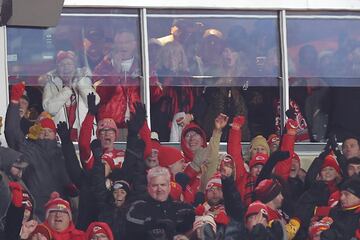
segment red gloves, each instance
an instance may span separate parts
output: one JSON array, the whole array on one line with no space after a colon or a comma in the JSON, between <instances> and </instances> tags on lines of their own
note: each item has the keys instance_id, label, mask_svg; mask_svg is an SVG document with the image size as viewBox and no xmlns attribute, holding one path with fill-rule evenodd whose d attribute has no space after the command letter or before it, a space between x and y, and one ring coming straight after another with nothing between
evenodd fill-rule
<instances>
[{"instance_id":1,"label":"red gloves","mask_svg":"<svg viewBox=\"0 0 360 240\"><path fill-rule=\"evenodd\" d=\"M195 214L198 216L202 216L204 214L205 210L205 209L204 205L200 204L195 208Z\"/></svg>"},{"instance_id":2,"label":"red gloves","mask_svg":"<svg viewBox=\"0 0 360 240\"><path fill-rule=\"evenodd\" d=\"M22 95L23 96L25 88L25 83L23 82L16 84L12 86L11 91L11 101L17 101L17 103L20 99Z\"/></svg>"},{"instance_id":3,"label":"red gloves","mask_svg":"<svg viewBox=\"0 0 360 240\"><path fill-rule=\"evenodd\" d=\"M233 118L232 127L232 129L236 130L240 130L240 128L244 125L246 120L245 117L246 116L240 116L242 115L238 116L237 116Z\"/></svg>"},{"instance_id":4,"label":"red gloves","mask_svg":"<svg viewBox=\"0 0 360 240\"><path fill-rule=\"evenodd\" d=\"M12 194L12 202L16 207L20 207L22 206L23 196L23 189L20 183L16 182L9 182L9 187Z\"/></svg>"},{"instance_id":5,"label":"red gloves","mask_svg":"<svg viewBox=\"0 0 360 240\"><path fill-rule=\"evenodd\" d=\"M230 220L228 216L227 216L225 212L221 211L220 213L216 215L214 219L217 224L227 225L228 224Z\"/></svg>"}]
</instances>

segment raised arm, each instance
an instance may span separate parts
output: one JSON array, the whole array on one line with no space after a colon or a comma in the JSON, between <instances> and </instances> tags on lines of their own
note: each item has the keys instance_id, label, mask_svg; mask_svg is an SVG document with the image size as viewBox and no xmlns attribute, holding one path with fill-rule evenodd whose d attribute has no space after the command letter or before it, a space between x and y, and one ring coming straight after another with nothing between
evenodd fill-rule
<instances>
[{"instance_id":1,"label":"raised arm","mask_svg":"<svg viewBox=\"0 0 360 240\"><path fill-rule=\"evenodd\" d=\"M244 162L242 154L242 146L241 142L242 138L242 132L241 128L245 123L245 117L243 116L236 116L234 118L230 128L229 133L227 148L227 152L233 157L235 163L236 179L236 183L242 182L247 175L247 172L244 165Z\"/></svg>"},{"instance_id":2,"label":"raised arm","mask_svg":"<svg viewBox=\"0 0 360 240\"><path fill-rule=\"evenodd\" d=\"M20 112L19 101L24 92L25 88L25 87L24 83L18 83L20 84L13 85L11 91L11 100L8 106L6 114L5 123L5 136L8 146L16 150L20 150L20 144L24 141L25 137L25 136L21 129L21 121Z\"/></svg>"},{"instance_id":3,"label":"raised arm","mask_svg":"<svg viewBox=\"0 0 360 240\"><path fill-rule=\"evenodd\" d=\"M60 122L57 126L57 130L59 137L60 135L62 152L63 153L65 161L65 166L71 180L75 185L78 189L80 189L83 176L84 173L80 165L73 143L70 138L70 132L67 126L66 122Z\"/></svg>"},{"instance_id":4,"label":"raised arm","mask_svg":"<svg viewBox=\"0 0 360 240\"><path fill-rule=\"evenodd\" d=\"M92 93L91 93L87 96L88 108L88 112L83 122L80 130L79 143L80 158L84 168L88 170L92 168L93 162L94 161L90 146L91 138L92 134L91 132L93 129L93 123L98 111L98 105L96 105L96 95Z\"/></svg>"},{"instance_id":5,"label":"raised arm","mask_svg":"<svg viewBox=\"0 0 360 240\"><path fill-rule=\"evenodd\" d=\"M274 174L281 177L285 180L287 180L290 174L291 170L291 166L292 158L294 151L294 147L296 136L296 130L298 127L298 123L293 119L291 119L295 117L291 116L289 117L293 117L288 119L286 125L285 124L286 132L283 136L282 135L280 150L283 151L287 151L291 154L289 154L289 158L283 161L278 161L275 167ZM289 115L294 115L288 112L292 112L292 110L288 110L287 113Z\"/></svg>"},{"instance_id":6,"label":"raised arm","mask_svg":"<svg viewBox=\"0 0 360 240\"><path fill-rule=\"evenodd\" d=\"M222 132L222 130L227 124L229 117L223 114L219 114L217 118L215 120L215 128L214 128L212 136L207 147L208 154L209 158L208 157L209 160L207 164L207 170L206 172L202 174L201 181L201 191L204 191L207 183L212 176L216 173L218 165L219 165L219 150L220 140Z\"/></svg>"}]
</instances>

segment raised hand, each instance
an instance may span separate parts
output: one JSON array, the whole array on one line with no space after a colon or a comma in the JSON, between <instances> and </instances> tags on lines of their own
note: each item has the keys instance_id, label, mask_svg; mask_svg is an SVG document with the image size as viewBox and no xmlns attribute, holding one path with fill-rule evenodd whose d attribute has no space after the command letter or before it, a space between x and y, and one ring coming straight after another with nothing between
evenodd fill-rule
<instances>
[{"instance_id":1,"label":"raised hand","mask_svg":"<svg viewBox=\"0 0 360 240\"><path fill-rule=\"evenodd\" d=\"M11 91L11 101L18 102L20 100L21 96L23 96L25 89L25 82L21 82L21 83L16 84L12 86Z\"/></svg>"},{"instance_id":2,"label":"raised hand","mask_svg":"<svg viewBox=\"0 0 360 240\"><path fill-rule=\"evenodd\" d=\"M95 160L100 160L103 153L103 152L100 140L96 139L95 139L91 142L90 146Z\"/></svg>"},{"instance_id":3,"label":"raised hand","mask_svg":"<svg viewBox=\"0 0 360 240\"><path fill-rule=\"evenodd\" d=\"M91 115L96 116L98 112L99 107L100 106L96 105L96 98L95 94L91 92L91 93L88 94L87 97L88 111Z\"/></svg>"},{"instance_id":4,"label":"raised hand","mask_svg":"<svg viewBox=\"0 0 360 240\"><path fill-rule=\"evenodd\" d=\"M70 136L70 130L69 130L66 122L62 121L57 124L57 132L61 140L61 142L66 142L71 141Z\"/></svg>"},{"instance_id":5,"label":"raised hand","mask_svg":"<svg viewBox=\"0 0 360 240\"><path fill-rule=\"evenodd\" d=\"M244 125L246 121L245 116L239 115L241 116L237 116L233 118L233 121L231 125L232 129L236 130L240 130L243 125Z\"/></svg>"},{"instance_id":6,"label":"raised hand","mask_svg":"<svg viewBox=\"0 0 360 240\"><path fill-rule=\"evenodd\" d=\"M229 117L226 115L222 113L221 113L216 117L215 122L215 129L220 130L221 130L225 127L228 122Z\"/></svg>"},{"instance_id":7,"label":"raised hand","mask_svg":"<svg viewBox=\"0 0 360 240\"><path fill-rule=\"evenodd\" d=\"M135 133L137 134L143 125L146 119L146 110L145 105L139 102L134 103L135 113L133 113L130 120L128 121L127 122L128 127L128 131L135 134Z\"/></svg>"}]
</instances>

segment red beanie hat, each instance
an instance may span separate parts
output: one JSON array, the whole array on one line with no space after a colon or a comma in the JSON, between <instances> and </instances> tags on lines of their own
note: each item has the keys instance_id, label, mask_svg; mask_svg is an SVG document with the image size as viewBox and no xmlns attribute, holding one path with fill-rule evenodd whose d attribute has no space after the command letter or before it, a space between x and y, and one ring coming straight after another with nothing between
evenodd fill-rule
<instances>
[{"instance_id":1,"label":"red beanie hat","mask_svg":"<svg viewBox=\"0 0 360 240\"><path fill-rule=\"evenodd\" d=\"M98 123L96 132L96 136L99 137L99 134L101 130L113 129L115 131L116 135L117 138L118 136L118 129L115 122L112 118L105 118L101 120Z\"/></svg>"},{"instance_id":2,"label":"red beanie hat","mask_svg":"<svg viewBox=\"0 0 360 240\"><path fill-rule=\"evenodd\" d=\"M39 122L42 128L48 128L52 130L56 133L56 128L55 124L53 120L49 118L44 118L39 121Z\"/></svg>"},{"instance_id":3,"label":"red beanie hat","mask_svg":"<svg viewBox=\"0 0 360 240\"><path fill-rule=\"evenodd\" d=\"M161 146L159 150L158 155L159 165L163 167L167 167L182 159L184 159L184 156L182 152L178 149L174 147L165 146Z\"/></svg>"},{"instance_id":4,"label":"red beanie hat","mask_svg":"<svg viewBox=\"0 0 360 240\"><path fill-rule=\"evenodd\" d=\"M267 161L269 157L267 154L259 153L258 153L254 155L250 161L249 164L250 169L256 165L265 165L265 164Z\"/></svg>"},{"instance_id":5,"label":"red beanie hat","mask_svg":"<svg viewBox=\"0 0 360 240\"><path fill-rule=\"evenodd\" d=\"M170 195L172 199L172 200L176 201L180 201L181 200L182 188L178 183L171 181L170 184Z\"/></svg>"},{"instance_id":6,"label":"red beanie hat","mask_svg":"<svg viewBox=\"0 0 360 240\"><path fill-rule=\"evenodd\" d=\"M231 167L233 169L235 168L235 164L233 158L230 154L226 154L221 157L220 167L227 166Z\"/></svg>"},{"instance_id":7,"label":"red beanie hat","mask_svg":"<svg viewBox=\"0 0 360 240\"><path fill-rule=\"evenodd\" d=\"M256 215L260 212L262 212L267 218L268 216L267 206L261 202L259 201L255 201L249 205L247 210L245 214L245 219L246 219L252 215Z\"/></svg>"},{"instance_id":8,"label":"red beanie hat","mask_svg":"<svg viewBox=\"0 0 360 240\"><path fill-rule=\"evenodd\" d=\"M53 238L51 232L51 230L44 224L40 224L38 225L37 225L35 229L30 235L28 239L31 239L35 234L39 233L43 235L48 240L52 240Z\"/></svg>"},{"instance_id":9,"label":"red beanie hat","mask_svg":"<svg viewBox=\"0 0 360 240\"><path fill-rule=\"evenodd\" d=\"M272 134L268 137L267 142L269 146L270 146L275 143L279 143L280 141L280 139L278 135L276 134Z\"/></svg>"},{"instance_id":10,"label":"red beanie hat","mask_svg":"<svg viewBox=\"0 0 360 240\"><path fill-rule=\"evenodd\" d=\"M211 178L209 180L206 186L206 191L210 190L211 188L216 187L222 188L222 186L221 175L218 173L216 174Z\"/></svg>"},{"instance_id":11,"label":"red beanie hat","mask_svg":"<svg viewBox=\"0 0 360 240\"><path fill-rule=\"evenodd\" d=\"M72 61L76 62L76 56L74 52L72 51L64 51L62 50L58 52L56 58L56 62L57 64L61 62L63 60L67 58L71 59Z\"/></svg>"},{"instance_id":12,"label":"red beanie hat","mask_svg":"<svg viewBox=\"0 0 360 240\"><path fill-rule=\"evenodd\" d=\"M156 149L156 150L160 151L161 145L159 141L157 140L151 139L151 147L152 149Z\"/></svg>"},{"instance_id":13,"label":"red beanie hat","mask_svg":"<svg viewBox=\"0 0 360 240\"><path fill-rule=\"evenodd\" d=\"M114 240L113 234L111 229L107 223L103 222L92 222L89 226L86 231L86 239L91 240L92 237L96 234L102 233L106 235L109 239L110 240Z\"/></svg>"},{"instance_id":14,"label":"red beanie hat","mask_svg":"<svg viewBox=\"0 0 360 240\"><path fill-rule=\"evenodd\" d=\"M265 204L271 201L275 198L281 193L282 187L278 180L274 179L264 179L266 180L262 180L255 189L255 193L256 199L260 201Z\"/></svg>"},{"instance_id":15,"label":"red beanie hat","mask_svg":"<svg viewBox=\"0 0 360 240\"><path fill-rule=\"evenodd\" d=\"M46 220L48 217L50 212L53 211L60 211L67 212L70 218L71 221L72 219L72 215L70 206L69 202L61 198L58 192L53 192L50 197L50 200L45 204L46 214Z\"/></svg>"},{"instance_id":16,"label":"red beanie hat","mask_svg":"<svg viewBox=\"0 0 360 240\"><path fill-rule=\"evenodd\" d=\"M325 168L326 167L332 167L336 170L338 174L341 174L341 170L337 161L334 155L330 154L326 156L324 161L321 167L321 169Z\"/></svg>"}]
</instances>

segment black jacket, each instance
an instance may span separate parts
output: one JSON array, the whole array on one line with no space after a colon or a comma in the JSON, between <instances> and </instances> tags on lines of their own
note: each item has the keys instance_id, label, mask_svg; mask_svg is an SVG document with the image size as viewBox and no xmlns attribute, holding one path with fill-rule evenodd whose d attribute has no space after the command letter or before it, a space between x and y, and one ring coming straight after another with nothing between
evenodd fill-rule
<instances>
[{"instance_id":1,"label":"black jacket","mask_svg":"<svg viewBox=\"0 0 360 240\"><path fill-rule=\"evenodd\" d=\"M349 210L344 210L339 206L334 208L330 212L330 216L334 221L330 228L321 234L321 240L348 240L355 236L355 231L359 228L360 212L360 208Z\"/></svg>"},{"instance_id":2,"label":"black jacket","mask_svg":"<svg viewBox=\"0 0 360 240\"><path fill-rule=\"evenodd\" d=\"M126 231L126 235L125 239L129 240L134 239L159 239L166 236L166 239L172 239L175 234L183 234L192 229L195 218L195 214L192 206L184 203L172 201L170 198L163 202L157 201L150 197L146 197L145 199L136 201L131 204L126 214L126 220L125 225Z\"/></svg>"}]
</instances>

